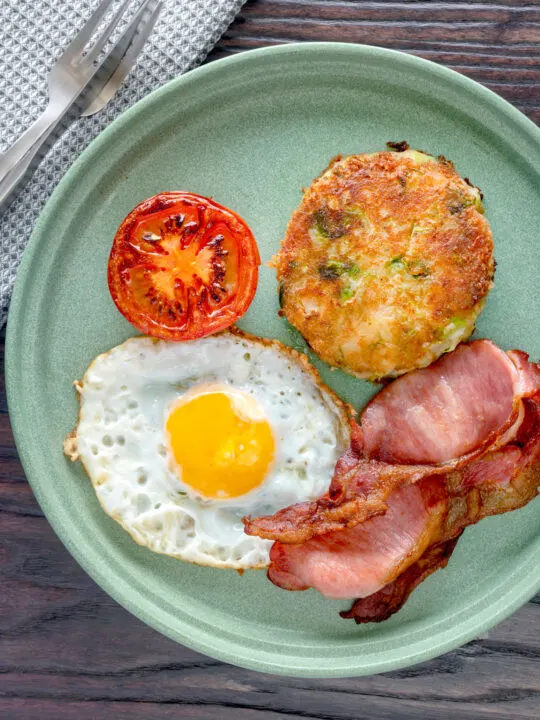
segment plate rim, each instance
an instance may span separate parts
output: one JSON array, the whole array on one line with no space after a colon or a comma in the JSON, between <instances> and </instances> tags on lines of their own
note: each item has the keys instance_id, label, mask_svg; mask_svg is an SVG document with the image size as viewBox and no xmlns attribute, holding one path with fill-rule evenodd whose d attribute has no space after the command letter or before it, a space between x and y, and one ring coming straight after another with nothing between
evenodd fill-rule
<instances>
[{"instance_id":1,"label":"plate rim","mask_svg":"<svg viewBox=\"0 0 540 720\"><path fill-rule=\"evenodd\" d=\"M76 543L52 511L53 521L49 516L49 504L35 477L40 474L39 468L35 468L28 445L23 441L25 416L18 412L17 387L19 383L17 361L17 339L21 332L18 318L24 316L24 291L32 265L33 257L40 245L41 227L45 227L72 181L87 163L91 162L121 125L157 101L165 93L176 92L185 84L252 62L252 58L265 55L286 55L295 56L317 52L341 54L343 59L368 55L383 59L392 59L399 64L424 70L464 89L473 90L478 99L498 109L536 144L540 146L540 129L516 108L497 94L473 80L443 65L399 51L369 45L337 42L308 42L258 48L220 59L194 69L160 86L122 113L95 138L73 163L52 193L37 221L19 267L8 316L5 357L8 411L16 445L26 477L50 526L79 565L111 597L139 619L168 637L192 649L220 660L247 668L281 675L313 678L362 676L399 669L434 658L466 643L512 614L540 588L540 571L526 575L507 585L511 597L502 608L492 604L471 616L481 621L472 623L470 617L451 629L438 633L438 643L430 642L429 649L421 648L407 652L403 648L400 657L374 660L372 652L369 667L362 663L351 666L351 658L334 657L326 667L318 658L319 665L315 668L310 666L310 657L287 656L292 664L284 666L275 660L254 658L250 650L222 639L218 642L189 632L189 625L182 620L186 634L169 626L148 607L143 607L129 596L130 581L123 579L127 591L117 589ZM540 546L532 558L540 555ZM450 638L440 638L450 632ZM425 639L415 644L424 645ZM500 594L499 601L506 595Z\"/></svg>"}]
</instances>

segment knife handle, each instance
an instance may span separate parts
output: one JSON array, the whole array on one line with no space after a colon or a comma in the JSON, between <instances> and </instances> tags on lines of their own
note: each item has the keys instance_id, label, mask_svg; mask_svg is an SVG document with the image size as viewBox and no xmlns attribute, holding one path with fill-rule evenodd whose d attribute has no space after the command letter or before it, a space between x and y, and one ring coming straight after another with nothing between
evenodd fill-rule
<instances>
[{"instance_id":1,"label":"knife handle","mask_svg":"<svg viewBox=\"0 0 540 720\"><path fill-rule=\"evenodd\" d=\"M32 162L51 134L63 116L66 108L61 108L50 103L42 114L5 153L0 156L0 212L4 211L11 202L13 192L23 179Z\"/></svg>"}]
</instances>

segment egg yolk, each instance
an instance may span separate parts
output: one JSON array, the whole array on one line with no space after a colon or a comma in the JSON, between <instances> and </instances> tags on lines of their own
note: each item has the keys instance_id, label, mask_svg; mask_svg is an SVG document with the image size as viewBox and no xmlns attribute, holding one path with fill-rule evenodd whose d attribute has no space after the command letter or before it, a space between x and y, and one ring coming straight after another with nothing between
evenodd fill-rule
<instances>
[{"instance_id":1,"label":"egg yolk","mask_svg":"<svg viewBox=\"0 0 540 720\"><path fill-rule=\"evenodd\" d=\"M169 450L183 482L205 497L216 499L234 498L249 492L262 483L273 459L275 447L273 434L264 413L255 399L244 392L227 388L223 390L209 389L180 398L172 407L166 421L165 432Z\"/></svg>"}]
</instances>

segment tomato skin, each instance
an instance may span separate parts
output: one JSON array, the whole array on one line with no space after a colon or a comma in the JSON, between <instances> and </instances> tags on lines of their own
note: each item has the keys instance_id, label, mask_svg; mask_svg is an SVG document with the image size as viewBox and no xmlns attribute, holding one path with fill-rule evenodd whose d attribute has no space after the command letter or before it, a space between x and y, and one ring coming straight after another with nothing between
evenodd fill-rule
<instances>
[{"instance_id":1,"label":"tomato skin","mask_svg":"<svg viewBox=\"0 0 540 720\"><path fill-rule=\"evenodd\" d=\"M234 323L247 311L256 291L260 259L255 239L245 221L231 210L206 197L186 192L164 192L149 198L138 205L127 215L116 232L108 262L108 285L111 296L119 311L141 332L159 338L178 341L195 339L223 330Z\"/></svg>"}]
</instances>

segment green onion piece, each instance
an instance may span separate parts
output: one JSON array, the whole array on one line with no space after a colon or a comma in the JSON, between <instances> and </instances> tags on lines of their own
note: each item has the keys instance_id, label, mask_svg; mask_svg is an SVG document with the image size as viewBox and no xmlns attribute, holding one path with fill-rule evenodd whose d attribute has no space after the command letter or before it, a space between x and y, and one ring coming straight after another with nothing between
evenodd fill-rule
<instances>
[{"instance_id":1,"label":"green onion piece","mask_svg":"<svg viewBox=\"0 0 540 720\"><path fill-rule=\"evenodd\" d=\"M467 323L466 319L460 316L453 316L452 318L451 316L449 323L453 324L455 327L460 329L465 327Z\"/></svg>"},{"instance_id":2,"label":"green onion piece","mask_svg":"<svg viewBox=\"0 0 540 720\"><path fill-rule=\"evenodd\" d=\"M361 270L356 264L349 262L343 262L334 260L330 260L323 265L319 266L319 274L323 279L334 280L344 274L345 274L354 279L360 276Z\"/></svg>"},{"instance_id":3,"label":"green onion piece","mask_svg":"<svg viewBox=\"0 0 540 720\"><path fill-rule=\"evenodd\" d=\"M403 255L399 255L394 257L386 263L386 268L393 270L402 270L407 268L407 261L403 257Z\"/></svg>"}]
</instances>

